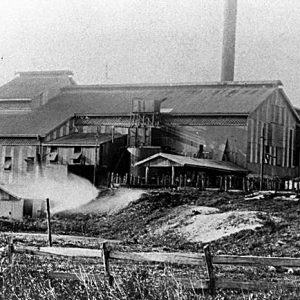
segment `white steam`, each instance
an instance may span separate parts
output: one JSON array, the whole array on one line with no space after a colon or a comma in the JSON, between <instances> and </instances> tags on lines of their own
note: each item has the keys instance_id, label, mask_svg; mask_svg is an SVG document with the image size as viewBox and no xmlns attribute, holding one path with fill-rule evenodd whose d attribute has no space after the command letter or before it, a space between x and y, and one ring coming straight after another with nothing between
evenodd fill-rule
<instances>
[{"instance_id":1,"label":"white steam","mask_svg":"<svg viewBox=\"0 0 300 300\"><path fill-rule=\"evenodd\" d=\"M19 177L17 181L8 185L4 185L2 186L13 194L21 198L30 199L38 199L43 200L49 197L51 208L51 213L55 213L61 211L75 208L83 205L96 198L99 192L88 180L73 174L63 174L60 172L48 171L43 173L33 178Z\"/></svg>"},{"instance_id":2,"label":"white steam","mask_svg":"<svg viewBox=\"0 0 300 300\"><path fill-rule=\"evenodd\" d=\"M121 209L126 207L129 203L133 201L138 200L145 191L137 189L119 188L120 189L110 191L102 197L101 195L92 201L81 207L71 211L74 212L79 211L85 213L106 213L111 214L115 213Z\"/></svg>"}]
</instances>

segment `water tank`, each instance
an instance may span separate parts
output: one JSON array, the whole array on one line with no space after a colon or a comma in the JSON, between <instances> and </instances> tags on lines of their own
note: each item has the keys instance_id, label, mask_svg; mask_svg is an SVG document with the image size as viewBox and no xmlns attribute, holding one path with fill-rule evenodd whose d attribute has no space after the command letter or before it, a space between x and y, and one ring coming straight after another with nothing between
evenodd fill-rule
<instances>
[{"instance_id":1,"label":"water tank","mask_svg":"<svg viewBox=\"0 0 300 300\"><path fill-rule=\"evenodd\" d=\"M149 99L147 100L139 98L134 98L132 101L132 112L135 113L156 113L160 112L160 100L155 100Z\"/></svg>"}]
</instances>

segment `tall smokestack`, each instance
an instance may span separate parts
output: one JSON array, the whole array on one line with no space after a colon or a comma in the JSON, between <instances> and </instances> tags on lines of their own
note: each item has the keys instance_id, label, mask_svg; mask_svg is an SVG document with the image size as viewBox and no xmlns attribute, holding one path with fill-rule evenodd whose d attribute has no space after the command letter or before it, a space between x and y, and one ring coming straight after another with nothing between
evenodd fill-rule
<instances>
[{"instance_id":1,"label":"tall smokestack","mask_svg":"<svg viewBox=\"0 0 300 300\"><path fill-rule=\"evenodd\" d=\"M235 43L236 27L237 5L237 0L225 0L224 15L224 24L223 39L222 60L221 81L234 81L234 74L235 52Z\"/></svg>"}]
</instances>

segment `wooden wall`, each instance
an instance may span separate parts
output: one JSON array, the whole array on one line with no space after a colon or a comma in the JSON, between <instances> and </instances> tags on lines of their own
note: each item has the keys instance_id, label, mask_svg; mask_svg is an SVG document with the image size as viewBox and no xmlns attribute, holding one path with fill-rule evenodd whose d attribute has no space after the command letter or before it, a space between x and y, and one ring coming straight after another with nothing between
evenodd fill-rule
<instances>
[{"instance_id":1,"label":"wooden wall","mask_svg":"<svg viewBox=\"0 0 300 300\"><path fill-rule=\"evenodd\" d=\"M28 165L27 158L33 158L34 165L36 167L38 146L34 145L0 145L0 181L4 183L11 183L19 178L24 177L31 177L35 176L36 168ZM9 170L5 170L6 159L11 158L11 167Z\"/></svg>"},{"instance_id":2,"label":"wooden wall","mask_svg":"<svg viewBox=\"0 0 300 300\"><path fill-rule=\"evenodd\" d=\"M17 201L7 200L0 200L0 217L13 218L13 219L22 220L23 218L23 199Z\"/></svg>"},{"instance_id":3,"label":"wooden wall","mask_svg":"<svg viewBox=\"0 0 300 300\"><path fill-rule=\"evenodd\" d=\"M122 137L114 139L114 142L110 141L102 144L98 147L97 152L98 152L97 156L98 160L97 164L102 163L100 164L109 166L113 165L114 161L119 155L120 150L126 146L126 137ZM49 145L49 146L45 147L44 153L46 160L46 165L64 164L62 165L72 164L71 160L74 154L74 146L62 146L58 147ZM82 164L87 165L95 165L96 155L95 157L96 152L94 146L82 146L81 148L82 158L83 156ZM48 155L52 152L54 148L57 148L58 158L58 162L50 162L50 156Z\"/></svg>"}]
</instances>

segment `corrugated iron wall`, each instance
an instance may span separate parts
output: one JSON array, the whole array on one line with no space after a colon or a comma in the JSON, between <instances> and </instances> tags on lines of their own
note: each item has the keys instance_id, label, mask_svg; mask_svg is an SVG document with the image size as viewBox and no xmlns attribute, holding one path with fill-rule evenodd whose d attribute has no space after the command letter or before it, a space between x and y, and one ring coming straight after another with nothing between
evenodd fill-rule
<instances>
[{"instance_id":1,"label":"corrugated iron wall","mask_svg":"<svg viewBox=\"0 0 300 300\"><path fill-rule=\"evenodd\" d=\"M283 177L284 176L297 176L297 169L295 156L296 152L296 142L295 138L297 121L289 105L279 91L272 94L269 98L265 100L263 104L248 117L248 151L247 160L249 169L256 174L260 174L261 157L263 140L262 138L264 129L265 149L265 153L270 154L270 159L265 161L265 171L266 175Z\"/></svg>"},{"instance_id":2,"label":"corrugated iron wall","mask_svg":"<svg viewBox=\"0 0 300 300\"><path fill-rule=\"evenodd\" d=\"M247 126L182 126L172 128L172 130L164 130L161 134L157 134L153 137L153 141L157 145L161 144L164 149L174 153L192 157L196 157L201 144L203 146L204 158L210 158L218 160L222 160L227 146L227 159L235 163L240 166L245 167L246 165Z\"/></svg>"}]
</instances>

